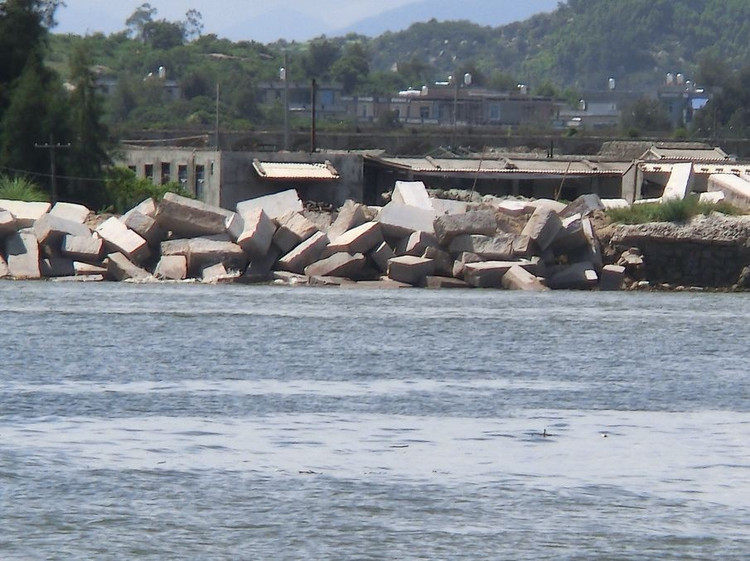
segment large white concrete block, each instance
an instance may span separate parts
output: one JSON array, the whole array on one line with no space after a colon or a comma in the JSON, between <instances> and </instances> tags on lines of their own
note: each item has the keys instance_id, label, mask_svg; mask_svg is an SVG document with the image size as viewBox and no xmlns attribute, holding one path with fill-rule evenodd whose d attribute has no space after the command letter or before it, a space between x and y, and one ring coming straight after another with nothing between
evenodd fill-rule
<instances>
[{"instance_id":1,"label":"large white concrete block","mask_svg":"<svg viewBox=\"0 0 750 561\"><path fill-rule=\"evenodd\" d=\"M432 211L433 207L432 203L425 186L423 182L419 181L396 181L392 196L392 201L404 205L421 208Z\"/></svg>"},{"instance_id":2,"label":"large white concrete block","mask_svg":"<svg viewBox=\"0 0 750 561\"><path fill-rule=\"evenodd\" d=\"M242 223L242 231L236 239L238 245L247 253L251 260L259 258L265 255L269 250L277 227L261 207L257 207L248 210L243 214L238 214Z\"/></svg>"},{"instance_id":3,"label":"large white concrete block","mask_svg":"<svg viewBox=\"0 0 750 561\"><path fill-rule=\"evenodd\" d=\"M662 202L673 200L683 200L689 195L692 190L694 177L693 172L693 162L686 162L674 164L661 198Z\"/></svg>"},{"instance_id":4,"label":"large white concrete block","mask_svg":"<svg viewBox=\"0 0 750 561\"><path fill-rule=\"evenodd\" d=\"M326 251L327 256L340 252L351 253L366 253L379 246L383 241L382 226L377 222L366 222L349 230L332 240Z\"/></svg>"},{"instance_id":5,"label":"large white concrete block","mask_svg":"<svg viewBox=\"0 0 750 561\"><path fill-rule=\"evenodd\" d=\"M76 273L73 260L65 257L50 257L41 259L40 264L40 270L42 277L48 278L59 277L66 277L75 276Z\"/></svg>"},{"instance_id":6,"label":"large white concrete block","mask_svg":"<svg viewBox=\"0 0 750 561\"><path fill-rule=\"evenodd\" d=\"M5 240L5 254L7 261L9 276L18 279L37 279L41 278L39 245L35 235L30 230L25 230L9 234Z\"/></svg>"},{"instance_id":7,"label":"large white concrete block","mask_svg":"<svg viewBox=\"0 0 750 561\"><path fill-rule=\"evenodd\" d=\"M532 215L523 230L521 235L526 235L534 241L542 252L549 247L557 234L562 227L562 223L556 211L549 206L542 205L537 208Z\"/></svg>"},{"instance_id":8,"label":"large white concrete block","mask_svg":"<svg viewBox=\"0 0 750 561\"><path fill-rule=\"evenodd\" d=\"M500 233L494 236L490 236L474 234L461 235L454 238L448 248L450 253L454 254L465 253L471 253L477 255L486 260L509 260L513 258L514 254L514 241L518 238L514 234Z\"/></svg>"},{"instance_id":9,"label":"large white concrete block","mask_svg":"<svg viewBox=\"0 0 750 561\"><path fill-rule=\"evenodd\" d=\"M305 274L311 277L315 276L330 277L343 277L356 280L362 275L366 263L366 259L364 255L359 253L353 255L348 253L336 253L336 254L316 262L310 265L305 268Z\"/></svg>"},{"instance_id":10,"label":"large white concrete block","mask_svg":"<svg viewBox=\"0 0 750 561\"><path fill-rule=\"evenodd\" d=\"M147 271L139 267L120 252L114 252L107 256L108 260L107 273L109 278L113 280L122 281L131 279L134 280L146 280L152 276Z\"/></svg>"},{"instance_id":11,"label":"large white concrete block","mask_svg":"<svg viewBox=\"0 0 750 561\"><path fill-rule=\"evenodd\" d=\"M315 232L319 231L317 226L299 212L291 212L277 218L278 227L272 239L274 245L279 248L282 254L288 253L297 245L312 236Z\"/></svg>"},{"instance_id":12,"label":"large white concrete block","mask_svg":"<svg viewBox=\"0 0 750 561\"><path fill-rule=\"evenodd\" d=\"M594 266L590 263L582 262L565 267L547 279L547 285L553 289L569 289L580 290L591 289L597 285L599 278Z\"/></svg>"},{"instance_id":13,"label":"large white concrete block","mask_svg":"<svg viewBox=\"0 0 750 561\"><path fill-rule=\"evenodd\" d=\"M578 197L564 208L558 215L563 219L578 214L582 217L588 216L599 210L605 210L605 206L599 196L595 194L585 194Z\"/></svg>"},{"instance_id":14,"label":"large white concrete block","mask_svg":"<svg viewBox=\"0 0 750 561\"><path fill-rule=\"evenodd\" d=\"M416 231L422 231L434 234L434 230L435 210L422 208L402 204L391 201L379 213L377 220L382 225L384 235L391 238L400 239Z\"/></svg>"},{"instance_id":15,"label":"large white concrete block","mask_svg":"<svg viewBox=\"0 0 750 561\"><path fill-rule=\"evenodd\" d=\"M122 253L127 259L137 263L141 263L147 259L151 253L146 240L136 233L131 230L116 217L111 217L97 227L95 231L98 236L105 242L106 246L110 248L112 253Z\"/></svg>"},{"instance_id":16,"label":"large white concrete block","mask_svg":"<svg viewBox=\"0 0 750 561\"><path fill-rule=\"evenodd\" d=\"M607 265L602 268L600 276L599 287L601 291L611 291L622 290L624 284L625 274L625 267L616 265Z\"/></svg>"},{"instance_id":17,"label":"large white concrete block","mask_svg":"<svg viewBox=\"0 0 750 561\"><path fill-rule=\"evenodd\" d=\"M28 202L4 199L0 199L0 208L8 211L15 217L17 229L20 229L32 227L35 221L45 214L49 212L52 204L45 202Z\"/></svg>"},{"instance_id":18,"label":"large white concrete block","mask_svg":"<svg viewBox=\"0 0 750 561\"><path fill-rule=\"evenodd\" d=\"M10 211L4 209L0 209L0 239L9 234L17 231L16 219Z\"/></svg>"},{"instance_id":19,"label":"large white concrete block","mask_svg":"<svg viewBox=\"0 0 750 561\"><path fill-rule=\"evenodd\" d=\"M187 258L183 255L171 255L169 256L162 256L154 269L154 277L161 280L184 280L187 276Z\"/></svg>"},{"instance_id":20,"label":"large white concrete block","mask_svg":"<svg viewBox=\"0 0 750 561\"><path fill-rule=\"evenodd\" d=\"M9 270L7 262L3 256L4 255L0 254L0 278L4 278L8 276L9 274Z\"/></svg>"},{"instance_id":21,"label":"large white concrete block","mask_svg":"<svg viewBox=\"0 0 750 561\"><path fill-rule=\"evenodd\" d=\"M293 188L285 191L256 198L240 202L236 206L237 211L241 216L252 209L259 208L263 209L267 216L273 220L291 212L302 212L304 208L298 194Z\"/></svg>"},{"instance_id":22,"label":"large white concrete block","mask_svg":"<svg viewBox=\"0 0 750 561\"><path fill-rule=\"evenodd\" d=\"M732 174L711 174L708 179L708 193L719 192L723 193L725 201L743 209L750 209L750 183L742 178Z\"/></svg>"},{"instance_id":23,"label":"large white concrete block","mask_svg":"<svg viewBox=\"0 0 750 561\"><path fill-rule=\"evenodd\" d=\"M401 240L396 246L395 251L397 256L411 255L412 256L422 256L427 248L437 248L439 244L436 237L432 234L426 232L418 231L412 233Z\"/></svg>"},{"instance_id":24,"label":"large white concrete block","mask_svg":"<svg viewBox=\"0 0 750 561\"><path fill-rule=\"evenodd\" d=\"M101 257L104 243L102 239L89 234L88 236L80 236L68 235L64 236L61 245L61 254L72 259L87 262L97 262Z\"/></svg>"},{"instance_id":25,"label":"large white concrete block","mask_svg":"<svg viewBox=\"0 0 750 561\"><path fill-rule=\"evenodd\" d=\"M390 279L416 286L423 284L427 276L434 274L434 260L426 258L407 255L392 258L388 263L387 275Z\"/></svg>"},{"instance_id":26,"label":"large white concrete block","mask_svg":"<svg viewBox=\"0 0 750 561\"><path fill-rule=\"evenodd\" d=\"M462 201L458 201L447 199L442 199L430 198L432 207L437 216L462 214L467 212L468 208L468 203Z\"/></svg>"},{"instance_id":27,"label":"large white concrete block","mask_svg":"<svg viewBox=\"0 0 750 561\"><path fill-rule=\"evenodd\" d=\"M484 261L476 263L467 263L464 265L463 276L464 280L474 287L481 288L501 288L503 276L514 266L522 266L519 262L513 261Z\"/></svg>"},{"instance_id":28,"label":"large white concrete block","mask_svg":"<svg viewBox=\"0 0 750 561\"><path fill-rule=\"evenodd\" d=\"M375 265L381 272L385 273L387 270L388 261L395 256L391 247L384 241L369 253L370 258Z\"/></svg>"},{"instance_id":29,"label":"large white concrete block","mask_svg":"<svg viewBox=\"0 0 750 561\"><path fill-rule=\"evenodd\" d=\"M227 229L227 222L232 218L232 212L218 207L172 193L167 193L157 206L155 220L163 230L172 232L174 237L194 237L225 233Z\"/></svg>"},{"instance_id":30,"label":"large white concrete block","mask_svg":"<svg viewBox=\"0 0 750 561\"><path fill-rule=\"evenodd\" d=\"M145 239L149 246L156 247L166 238L166 233L159 225L154 218L150 216L137 211L132 211L121 217L121 221L130 229Z\"/></svg>"},{"instance_id":31,"label":"large white concrete block","mask_svg":"<svg viewBox=\"0 0 750 561\"><path fill-rule=\"evenodd\" d=\"M248 257L239 245L229 241L207 237L199 237L197 238L170 240L161 243L161 257L171 255L182 255L187 258L188 266L188 276L198 278L205 267L221 263L229 270L240 271L245 270L248 262Z\"/></svg>"},{"instance_id":32,"label":"large white concrete block","mask_svg":"<svg viewBox=\"0 0 750 561\"><path fill-rule=\"evenodd\" d=\"M55 249L59 249L64 236L68 235L79 236L91 236L91 230L80 222L76 222L50 213L47 213L35 221L33 228L34 233L38 240L39 244L48 246Z\"/></svg>"},{"instance_id":33,"label":"large white concrete block","mask_svg":"<svg viewBox=\"0 0 750 561\"><path fill-rule=\"evenodd\" d=\"M327 235L322 232L317 232L309 238L298 245L288 253L279 259L277 263L277 268L283 270L299 274L303 274L307 266L319 260L329 242Z\"/></svg>"},{"instance_id":34,"label":"large white concrete block","mask_svg":"<svg viewBox=\"0 0 750 561\"><path fill-rule=\"evenodd\" d=\"M550 289L542 283L535 275L518 265L514 265L502 276L502 287L508 290L515 290L539 292L547 291Z\"/></svg>"},{"instance_id":35,"label":"large white concrete block","mask_svg":"<svg viewBox=\"0 0 750 561\"><path fill-rule=\"evenodd\" d=\"M73 203L61 202L57 202L51 209L49 212L50 215L81 224L84 224L91 212L86 206Z\"/></svg>"},{"instance_id":36,"label":"large white concrete block","mask_svg":"<svg viewBox=\"0 0 750 561\"><path fill-rule=\"evenodd\" d=\"M490 210L481 210L477 211L471 211L464 214L459 214L438 216L434 221L434 231L440 244L443 245L447 244L454 238L460 235L468 235L473 234L490 236L494 235L497 229L497 222L494 211Z\"/></svg>"},{"instance_id":37,"label":"large white concrete block","mask_svg":"<svg viewBox=\"0 0 750 561\"><path fill-rule=\"evenodd\" d=\"M335 220L328 230L328 235L330 240L335 241L337 237L341 236L346 232L367 222L367 219L363 205L350 200L347 200L339 210Z\"/></svg>"},{"instance_id":38,"label":"large white concrete block","mask_svg":"<svg viewBox=\"0 0 750 561\"><path fill-rule=\"evenodd\" d=\"M124 222L128 215L134 212L137 212L146 216L153 218L156 216L157 206L156 202L153 198L149 197L131 209L122 216Z\"/></svg>"}]
</instances>

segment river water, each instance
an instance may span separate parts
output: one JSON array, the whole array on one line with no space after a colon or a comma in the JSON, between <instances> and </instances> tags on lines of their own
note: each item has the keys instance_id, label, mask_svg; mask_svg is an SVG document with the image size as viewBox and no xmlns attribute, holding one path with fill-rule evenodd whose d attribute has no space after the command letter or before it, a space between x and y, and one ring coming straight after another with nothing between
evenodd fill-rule
<instances>
[{"instance_id":1,"label":"river water","mask_svg":"<svg viewBox=\"0 0 750 561\"><path fill-rule=\"evenodd\" d=\"M147 559L256 560L747 559L750 554L750 398L748 366L750 294L616 293L316 289L275 287L0 282L0 521L0 560L114 560Z\"/></svg>"}]
</instances>

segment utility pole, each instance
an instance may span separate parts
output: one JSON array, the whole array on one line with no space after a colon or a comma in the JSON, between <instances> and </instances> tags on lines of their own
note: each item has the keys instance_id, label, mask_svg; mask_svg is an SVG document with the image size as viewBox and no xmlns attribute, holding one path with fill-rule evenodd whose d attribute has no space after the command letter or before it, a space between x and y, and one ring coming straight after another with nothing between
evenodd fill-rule
<instances>
[{"instance_id":1,"label":"utility pole","mask_svg":"<svg viewBox=\"0 0 750 561\"><path fill-rule=\"evenodd\" d=\"M284 149L288 151L289 149L289 78L288 59L288 55L284 53L284 65L280 71L280 78L284 83Z\"/></svg>"},{"instance_id":2,"label":"utility pole","mask_svg":"<svg viewBox=\"0 0 750 561\"><path fill-rule=\"evenodd\" d=\"M50 150L50 175L51 197L51 201L54 206L58 199L57 192L56 158L56 151L59 149L67 149L71 147L70 143L65 144L55 143L54 138L54 134L50 132L49 143L43 144L35 143L35 148L46 149Z\"/></svg>"},{"instance_id":3,"label":"utility pole","mask_svg":"<svg viewBox=\"0 0 750 561\"><path fill-rule=\"evenodd\" d=\"M215 142L217 152L220 148L220 141L219 137L220 133L219 122L220 95L220 85L217 81L216 88L216 97L215 120L215 135L216 137Z\"/></svg>"},{"instance_id":4,"label":"utility pole","mask_svg":"<svg viewBox=\"0 0 750 561\"><path fill-rule=\"evenodd\" d=\"M311 85L311 135L310 140L311 146L310 150L313 154L316 150L316 98L316 94L317 84L315 79L313 79Z\"/></svg>"}]
</instances>

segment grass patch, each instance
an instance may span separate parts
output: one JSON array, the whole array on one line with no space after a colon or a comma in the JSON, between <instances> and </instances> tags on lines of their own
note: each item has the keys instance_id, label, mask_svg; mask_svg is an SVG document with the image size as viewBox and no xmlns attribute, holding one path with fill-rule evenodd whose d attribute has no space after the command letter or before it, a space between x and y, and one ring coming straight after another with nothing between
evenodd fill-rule
<instances>
[{"instance_id":1,"label":"grass patch","mask_svg":"<svg viewBox=\"0 0 750 561\"><path fill-rule=\"evenodd\" d=\"M35 183L27 178L19 177L12 178L3 174L0 178L0 199L13 200L28 202L48 202L49 199L46 193Z\"/></svg>"},{"instance_id":2,"label":"grass patch","mask_svg":"<svg viewBox=\"0 0 750 561\"><path fill-rule=\"evenodd\" d=\"M726 202L714 203L700 203L698 195L691 195L683 200L672 200L661 203L636 204L626 208L611 209L606 213L611 222L625 224L641 224L651 222L665 222L682 223L699 214L707 215L713 212L717 212L728 215L739 215L744 214L742 210Z\"/></svg>"}]
</instances>

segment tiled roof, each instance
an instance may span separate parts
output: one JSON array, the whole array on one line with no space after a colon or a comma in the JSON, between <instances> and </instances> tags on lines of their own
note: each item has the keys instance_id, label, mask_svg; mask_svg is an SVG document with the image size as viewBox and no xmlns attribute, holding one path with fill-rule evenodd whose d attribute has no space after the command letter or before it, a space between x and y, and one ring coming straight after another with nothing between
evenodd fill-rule
<instances>
[{"instance_id":1,"label":"tiled roof","mask_svg":"<svg viewBox=\"0 0 750 561\"><path fill-rule=\"evenodd\" d=\"M296 180L319 181L329 181L339 179L339 172L327 161L324 163L300 163L278 162L263 162L256 159L253 162L253 166L257 173L263 178L273 180Z\"/></svg>"}]
</instances>

